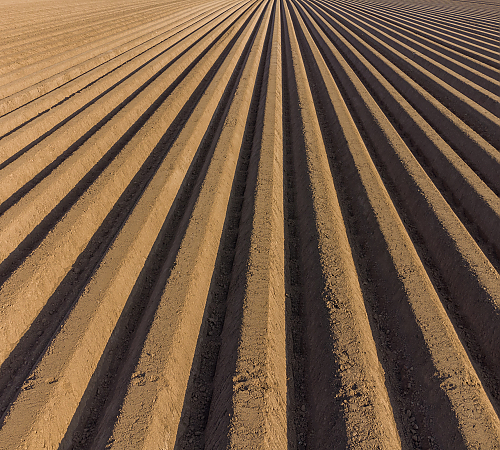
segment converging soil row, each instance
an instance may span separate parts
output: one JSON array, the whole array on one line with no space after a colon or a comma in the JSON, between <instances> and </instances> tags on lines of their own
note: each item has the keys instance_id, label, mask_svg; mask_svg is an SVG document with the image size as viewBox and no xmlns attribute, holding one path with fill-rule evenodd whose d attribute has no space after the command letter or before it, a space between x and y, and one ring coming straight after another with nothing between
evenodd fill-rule
<instances>
[{"instance_id":1,"label":"converging soil row","mask_svg":"<svg viewBox=\"0 0 500 450\"><path fill-rule=\"evenodd\" d=\"M499 5L495 1L409 0L130 0L62 2L0 0L0 449L346 449L500 449L500 60L498 51Z\"/></svg>"}]
</instances>

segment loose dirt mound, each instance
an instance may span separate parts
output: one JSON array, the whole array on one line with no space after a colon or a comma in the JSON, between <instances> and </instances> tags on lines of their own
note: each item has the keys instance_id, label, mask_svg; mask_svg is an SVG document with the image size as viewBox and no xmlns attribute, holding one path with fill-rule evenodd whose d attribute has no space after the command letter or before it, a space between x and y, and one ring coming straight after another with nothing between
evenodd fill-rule
<instances>
[{"instance_id":1,"label":"loose dirt mound","mask_svg":"<svg viewBox=\"0 0 500 450\"><path fill-rule=\"evenodd\" d=\"M438 0L299 0L187 1L85 0L78 2L0 1L0 449L310 449L351 448L500 449L500 60L498 54L498 3Z\"/></svg>"}]
</instances>

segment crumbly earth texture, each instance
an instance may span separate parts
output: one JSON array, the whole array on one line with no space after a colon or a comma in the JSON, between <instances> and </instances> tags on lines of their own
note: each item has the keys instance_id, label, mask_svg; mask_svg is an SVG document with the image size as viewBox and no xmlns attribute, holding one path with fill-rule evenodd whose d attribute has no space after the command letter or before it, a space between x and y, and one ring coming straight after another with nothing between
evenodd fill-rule
<instances>
[{"instance_id":1,"label":"crumbly earth texture","mask_svg":"<svg viewBox=\"0 0 500 450\"><path fill-rule=\"evenodd\" d=\"M498 57L499 1L417 0L0 0L0 449L236 449L303 450L312 449L500 449L500 62Z\"/></svg>"}]
</instances>

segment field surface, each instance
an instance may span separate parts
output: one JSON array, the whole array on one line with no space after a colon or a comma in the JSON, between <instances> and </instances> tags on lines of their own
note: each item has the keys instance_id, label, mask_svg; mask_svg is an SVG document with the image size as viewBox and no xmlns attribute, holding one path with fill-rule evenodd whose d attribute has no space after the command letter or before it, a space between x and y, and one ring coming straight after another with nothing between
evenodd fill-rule
<instances>
[{"instance_id":1,"label":"field surface","mask_svg":"<svg viewBox=\"0 0 500 450\"><path fill-rule=\"evenodd\" d=\"M499 3L495 0L110 0L0 0L0 449L267 449L271 450L342 449L500 449L500 112Z\"/></svg>"}]
</instances>

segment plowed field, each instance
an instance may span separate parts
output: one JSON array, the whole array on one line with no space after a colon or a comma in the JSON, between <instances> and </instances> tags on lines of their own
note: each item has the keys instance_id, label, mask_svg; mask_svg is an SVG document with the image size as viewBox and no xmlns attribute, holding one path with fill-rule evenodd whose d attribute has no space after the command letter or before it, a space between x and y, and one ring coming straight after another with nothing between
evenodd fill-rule
<instances>
[{"instance_id":1,"label":"plowed field","mask_svg":"<svg viewBox=\"0 0 500 450\"><path fill-rule=\"evenodd\" d=\"M500 449L500 110L499 3L495 0L186 0L79 0L0 0L0 449L346 449Z\"/></svg>"}]
</instances>

